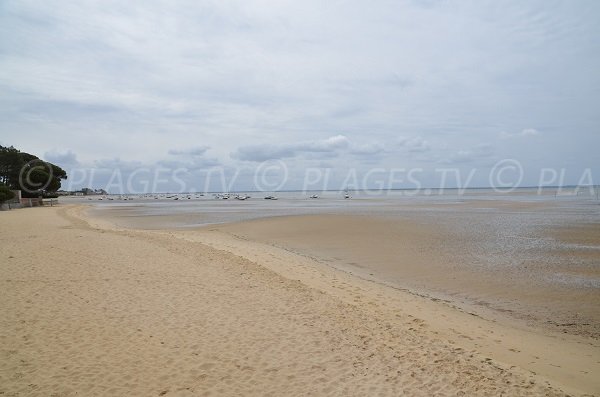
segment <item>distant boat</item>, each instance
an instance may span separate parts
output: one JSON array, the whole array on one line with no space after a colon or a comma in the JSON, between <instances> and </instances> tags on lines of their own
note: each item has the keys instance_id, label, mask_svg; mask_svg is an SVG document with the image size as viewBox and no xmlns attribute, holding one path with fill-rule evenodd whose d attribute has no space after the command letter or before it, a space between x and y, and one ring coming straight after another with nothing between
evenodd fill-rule
<instances>
[{"instance_id":1,"label":"distant boat","mask_svg":"<svg viewBox=\"0 0 600 397\"><path fill-rule=\"evenodd\" d=\"M319 196L315 194L316 195L311 195L310 198L313 199L318 199L319 197Z\"/></svg>"},{"instance_id":2,"label":"distant boat","mask_svg":"<svg viewBox=\"0 0 600 397\"><path fill-rule=\"evenodd\" d=\"M275 196L267 195L269 196L265 196L264 199L269 200L275 200L279 199Z\"/></svg>"},{"instance_id":3,"label":"distant boat","mask_svg":"<svg viewBox=\"0 0 600 397\"><path fill-rule=\"evenodd\" d=\"M351 197L347 192L344 196L344 199L350 199Z\"/></svg>"}]
</instances>

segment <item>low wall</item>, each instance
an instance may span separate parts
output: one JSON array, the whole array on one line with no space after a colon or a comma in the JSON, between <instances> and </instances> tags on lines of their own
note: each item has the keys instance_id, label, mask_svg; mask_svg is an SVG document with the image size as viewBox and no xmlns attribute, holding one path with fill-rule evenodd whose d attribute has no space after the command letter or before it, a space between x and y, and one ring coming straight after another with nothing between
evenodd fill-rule
<instances>
[{"instance_id":1,"label":"low wall","mask_svg":"<svg viewBox=\"0 0 600 397\"><path fill-rule=\"evenodd\" d=\"M43 199L41 198L20 198L20 203L22 207L33 207L42 206L43 204Z\"/></svg>"},{"instance_id":2,"label":"low wall","mask_svg":"<svg viewBox=\"0 0 600 397\"><path fill-rule=\"evenodd\" d=\"M16 209L26 207L51 206L58 205L58 199L42 199L41 197L35 198L23 198L21 190L10 190L15 194L14 198L0 205L0 210L5 210Z\"/></svg>"},{"instance_id":3,"label":"low wall","mask_svg":"<svg viewBox=\"0 0 600 397\"><path fill-rule=\"evenodd\" d=\"M12 190L10 191L14 193L14 197L10 200L7 201L3 203L0 207L1 210L7 210L11 209L22 208L23 206L21 203L22 198L21 194L21 190Z\"/></svg>"},{"instance_id":4,"label":"low wall","mask_svg":"<svg viewBox=\"0 0 600 397\"><path fill-rule=\"evenodd\" d=\"M53 199L31 198L20 198L19 201L12 200L1 205L0 206L0 210L6 210L22 208L28 207L49 206L54 206L58 204L58 199L54 198Z\"/></svg>"}]
</instances>

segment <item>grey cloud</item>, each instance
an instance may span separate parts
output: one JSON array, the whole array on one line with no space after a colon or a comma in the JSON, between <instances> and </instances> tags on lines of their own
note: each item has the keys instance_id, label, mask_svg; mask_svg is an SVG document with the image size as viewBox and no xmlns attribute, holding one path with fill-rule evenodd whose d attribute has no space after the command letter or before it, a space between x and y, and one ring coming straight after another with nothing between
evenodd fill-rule
<instances>
[{"instance_id":1,"label":"grey cloud","mask_svg":"<svg viewBox=\"0 0 600 397\"><path fill-rule=\"evenodd\" d=\"M244 161L264 161L272 159L279 159L292 157L296 155L296 151L292 148L284 146L261 145L250 145L248 146L240 147L237 151L231 154L232 158Z\"/></svg>"},{"instance_id":2,"label":"grey cloud","mask_svg":"<svg viewBox=\"0 0 600 397\"><path fill-rule=\"evenodd\" d=\"M221 162L216 158L201 158L195 157L188 161L168 160L162 160L157 162L157 165L171 170L178 169L186 169L192 171L201 170L213 167L220 166Z\"/></svg>"},{"instance_id":3,"label":"grey cloud","mask_svg":"<svg viewBox=\"0 0 600 397\"><path fill-rule=\"evenodd\" d=\"M192 157L192 158L185 160L176 160L162 159L155 162L125 161L118 158L112 159L104 159L98 160L93 163L94 167L101 170L109 170L111 171L118 170L123 173L130 173L137 170L144 169L149 169L166 168L170 170L180 169L195 170L213 167L222 164L215 158Z\"/></svg>"},{"instance_id":4,"label":"grey cloud","mask_svg":"<svg viewBox=\"0 0 600 397\"><path fill-rule=\"evenodd\" d=\"M176 156L182 156L180 155L187 156L203 156L210 147L208 146L200 146L198 147L191 148L185 149L172 149L168 151L168 154Z\"/></svg>"},{"instance_id":5,"label":"grey cloud","mask_svg":"<svg viewBox=\"0 0 600 397\"><path fill-rule=\"evenodd\" d=\"M405 148L410 152L423 152L430 151L431 147L428 141L419 136L409 138L402 138L398 139L398 143L400 147Z\"/></svg>"},{"instance_id":6,"label":"grey cloud","mask_svg":"<svg viewBox=\"0 0 600 397\"><path fill-rule=\"evenodd\" d=\"M69 169L75 167L79 165L76 154L71 151L64 152L53 151L49 152L46 152L43 157L47 161L53 163L65 169Z\"/></svg>"},{"instance_id":7,"label":"grey cloud","mask_svg":"<svg viewBox=\"0 0 600 397\"><path fill-rule=\"evenodd\" d=\"M490 160L495 153L495 148L490 144L485 143L477 145L473 148L460 150L452 155L448 158L445 158L439 161L439 163L444 164L462 164L471 163L484 160L486 162Z\"/></svg>"},{"instance_id":8,"label":"grey cloud","mask_svg":"<svg viewBox=\"0 0 600 397\"><path fill-rule=\"evenodd\" d=\"M491 142L504 156L524 156L524 167L533 167L532 158L548 167L565 163L581 168L592 167L600 141L597 105L600 101L600 54L597 50L599 2L556 2L507 0L501 4L486 0L470 3L428 2L323 2L310 0L269 4L262 1L208 2L174 0L173 5L132 1L106 5L101 2L4 2L0 16L0 133L3 143L34 153L43 153L54 147L69 147L81 163L92 164L97 159L116 157L148 165L170 160L195 166L217 163L220 158L233 168L243 161L277 159L337 157L331 163L357 162L395 166L437 165L439 161L467 162L476 157L475 142ZM535 157L513 143L538 136ZM187 141L210 145L213 159L205 158L207 151L182 149ZM330 131L343 131L347 139L328 143ZM398 135L410 137L395 143Z\"/></svg>"},{"instance_id":9,"label":"grey cloud","mask_svg":"<svg viewBox=\"0 0 600 397\"><path fill-rule=\"evenodd\" d=\"M101 159L94 161L93 166L98 169L103 170L110 170L108 171L118 170L122 172L131 172L137 169L144 168L148 165L139 161L130 161L122 160L118 158L114 158L112 159Z\"/></svg>"},{"instance_id":10,"label":"grey cloud","mask_svg":"<svg viewBox=\"0 0 600 397\"><path fill-rule=\"evenodd\" d=\"M537 136L541 135L541 132L536 129L532 128L526 128L516 133L511 133L503 131L500 135L503 138L522 137L526 137Z\"/></svg>"},{"instance_id":11,"label":"grey cloud","mask_svg":"<svg viewBox=\"0 0 600 397\"><path fill-rule=\"evenodd\" d=\"M238 159L244 161L262 161L295 157L299 154L304 153L331 153L337 150L347 148L350 144L348 138L343 135L337 135L321 140L305 141L275 145L252 145L240 147L236 152L232 153L232 158Z\"/></svg>"},{"instance_id":12,"label":"grey cloud","mask_svg":"<svg viewBox=\"0 0 600 397\"><path fill-rule=\"evenodd\" d=\"M535 136L540 135L540 132L538 130L530 128L528 128L521 131L521 135L526 136Z\"/></svg>"},{"instance_id":13,"label":"grey cloud","mask_svg":"<svg viewBox=\"0 0 600 397\"><path fill-rule=\"evenodd\" d=\"M385 151L385 146L382 144L377 142L375 143L359 144L351 146L350 153L357 155L366 156L376 155Z\"/></svg>"},{"instance_id":14,"label":"grey cloud","mask_svg":"<svg viewBox=\"0 0 600 397\"><path fill-rule=\"evenodd\" d=\"M169 155L176 157L176 160L170 159L160 160L158 163L159 166L171 169L187 169L192 171L196 171L221 165L221 163L216 157L205 157L206 152L211 148L206 145L184 149L172 149L168 151Z\"/></svg>"}]
</instances>

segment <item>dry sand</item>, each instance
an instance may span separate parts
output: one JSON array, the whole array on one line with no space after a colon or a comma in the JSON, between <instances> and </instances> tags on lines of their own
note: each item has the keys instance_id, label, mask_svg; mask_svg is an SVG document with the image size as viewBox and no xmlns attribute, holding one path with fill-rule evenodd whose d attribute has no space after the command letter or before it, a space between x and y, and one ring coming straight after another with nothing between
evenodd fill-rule
<instances>
[{"instance_id":1,"label":"dry sand","mask_svg":"<svg viewBox=\"0 0 600 397\"><path fill-rule=\"evenodd\" d=\"M527 395L600 394L600 357L598 345L589 338L514 327L476 317L448 305L361 279L284 249L239 238L223 232L118 230L98 220L86 221L81 207L24 209L0 213L0 395L168 395Z\"/></svg>"}]
</instances>

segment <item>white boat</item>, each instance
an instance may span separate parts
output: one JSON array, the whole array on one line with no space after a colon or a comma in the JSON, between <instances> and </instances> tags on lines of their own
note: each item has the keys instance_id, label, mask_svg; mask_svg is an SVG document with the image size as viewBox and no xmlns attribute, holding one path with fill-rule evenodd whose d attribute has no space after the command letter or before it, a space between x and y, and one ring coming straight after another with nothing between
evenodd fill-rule
<instances>
[{"instance_id":1,"label":"white boat","mask_svg":"<svg viewBox=\"0 0 600 397\"><path fill-rule=\"evenodd\" d=\"M316 195L311 195L310 198L313 199L318 199L319 197L319 196L315 194Z\"/></svg>"}]
</instances>

